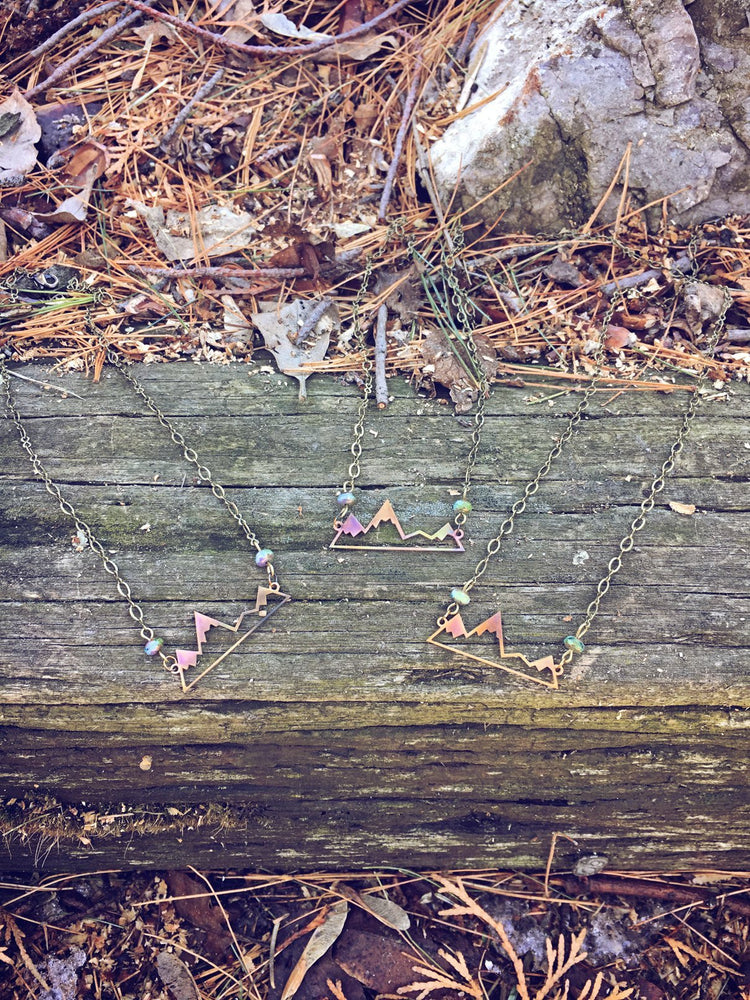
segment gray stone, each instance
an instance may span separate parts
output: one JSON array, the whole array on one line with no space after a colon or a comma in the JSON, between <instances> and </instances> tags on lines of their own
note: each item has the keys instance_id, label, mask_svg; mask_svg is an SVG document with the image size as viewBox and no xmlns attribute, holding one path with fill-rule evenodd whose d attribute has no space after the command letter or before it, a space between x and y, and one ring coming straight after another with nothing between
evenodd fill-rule
<instances>
[{"instance_id":1,"label":"gray stone","mask_svg":"<svg viewBox=\"0 0 750 1000\"><path fill-rule=\"evenodd\" d=\"M469 219L510 231L553 232L585 224L605 196L628 149L627 194L630 210L645 207L644 216L652 228L661 222L666 198L668 218L684 226L732 213L750 213L750 38L747 10L739 3L722 0L696 0L686 6L678 0L569 0L554 4L539 0L506 4L475 42L465 91L459 103L465 112L431 148L430 157L440 199L468 212ZM598 216L601 222L614 220L623 195L624 169Z\"/></svg>"}]
</instances>

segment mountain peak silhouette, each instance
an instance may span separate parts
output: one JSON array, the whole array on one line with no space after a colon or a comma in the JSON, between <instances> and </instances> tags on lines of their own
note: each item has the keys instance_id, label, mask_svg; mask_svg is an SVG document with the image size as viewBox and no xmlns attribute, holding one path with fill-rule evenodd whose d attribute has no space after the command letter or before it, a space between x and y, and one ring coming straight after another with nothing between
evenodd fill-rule
<instances>
[{"instance_id":1,"label":"mountain peak silhouette","mask_svg":"<svg viewBox=\"0 0 750 1000\"><path fill-rule=\"evenodd\" d=\"M430 551L465 551L462 542L463 532L448 521L433 534L420 529L411 532L405 532L391 501L386 499L365 527L353 513L349 513L343 521L338 523L336 533L329 547L333 548L370 549L378 550L423 549ZM362 537L386 524L393 525L402 543L415 539L423 539L422 543L411 546L385 542L378 539L376 544L368 545ZM358 539L358 544L347 544L345 538Z\"/></svg>"},{"instance_id":2,"label":"mountain peak silhouette","mask_svg":"<svg viewBox=\"0 0 750 1000\"><path fill-rule=\"evenodd\" d=\"M461 615L457 613L447 620L442 619L436 631L427 638L427 642L450 652L460 657L491 667L503 670L521 679L553 689L559 688L559 679L563 672L562 664L556 663L553 656L547 655L532 661L520 652L505 652L503 633L501 611L498 611L471 630L467 631ZM499 647L499 659L490 659L490 652L483 656L478 654L481 648L471 644L467 645L462 641L453 646L439 639L448 635L454 640L469 640L487 633L496 635Z\"/></svg>"}]
</instances>

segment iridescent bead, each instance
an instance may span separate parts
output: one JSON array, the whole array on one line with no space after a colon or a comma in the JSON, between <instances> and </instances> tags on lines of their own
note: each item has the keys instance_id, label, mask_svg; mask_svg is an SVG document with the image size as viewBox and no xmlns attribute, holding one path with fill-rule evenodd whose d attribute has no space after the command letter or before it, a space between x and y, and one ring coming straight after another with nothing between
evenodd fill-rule
<instances>
[{"instance_id":1,"label":"iridescent bead","mask_svg":"<svg viewBox=\"0 0 750 1000\"><path fill-rule=\"evenodd\" d=\"M470 512L473 508L471 503L467 500L463 499L459 499L453 503L453 511L457 513L466 513Z\"/></svg>"},{"instance_id":2,"label":"iridescent bead","mask_svg":"<svg viewBox=\"0 0 750 1000\"><path fill-rule=\"evenodd\" d=\"M269 549L260 549L255 557L255 562L258 567L265 567L272 562L274 553Z\"/></svg>"},{"instance_id":3,"label":"iridescent bead","mask_svg":"<svg viewBox=\"0 0 750 1000\"><path fill-rule=\"evenodd\" d=\"M452 600L458 604L464 606L470 603L470 597L466 592L458 588L454 588L450 594Z\"/></svg>"},{"instance_id":4,"label":"iridescent bead","mask_svg":"<svg viewBox=\"0 0 750 1000\"><path fill-rule=\"evenodd\" d=\"M337 502L341 507L345 507L354 504L355 500L355 495L351 492L348 491L340 493L337 497Z\"/></svg>"},{"instance_id":5,"label":"iridescent bead","mask_svg":"<svg viewBox=\"0 0 750 1000\"><path fill-rule=\"evenodd\" d=\"M164 640L161 638L157 638L147 642L144 648L144 651L147 656L154 656L161 650L164 644Z\"/></svg>"},{"instance_id":6,"label":"iridescent bead","mask_svg":"<svg viewBox=\"0 0 750 1000\"><path fill-rule=\"evenodd\" d=\"M567 636L563 641L565 646L569 649L573 650L576 653L581 653L585 650L585 645L580 639L575 636Z\"/></svg>"}]
</instances>

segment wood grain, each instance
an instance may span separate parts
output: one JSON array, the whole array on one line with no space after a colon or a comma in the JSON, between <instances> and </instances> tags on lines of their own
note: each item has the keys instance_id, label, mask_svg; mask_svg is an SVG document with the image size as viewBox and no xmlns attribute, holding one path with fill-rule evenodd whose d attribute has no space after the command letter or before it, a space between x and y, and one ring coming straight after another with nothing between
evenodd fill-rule
<instances>
[{"instance_id":1,"label":"wood grain","mask_svg":"<svg viewBox=\"0 0 750 1000\"><path fill-rule=\"evenodd\" d=\"M330 378L312 378L306 405L288 380L247 366L173 364L141 367L135 372L237 502L265 545L275 550L279 579L294 600L188 695L142 653L137 631L95 555L72 549L73 527L31 471L10 420L0 423L0 602L0 699L3 791L7 796L33 792L104 808L226 803L236 822L119 838L101 831L86 843L61 837L46 866L205 864L282 869L392 865L411 867L539 866L557 829L624 868L741 864L747 848L748 588L750 392L734 386L731 400L704 402L683 454L559 691L536 688L424 644L453 587L462 583L565 424L577 398L551 389L497 387L491 399L475 477L466 554L331 551L335 493L345 477L357 392ZM143 412L121 375L106 371L101 383L28 364L16 370L77 394L65 396L16 379L12 388L41 459L114 557L152 627L170 643L189 647L194 609L230 622L253 597L260 576L238 531L153 417ZM475 590L465 617L473 624L502 606L507 646L538 656L555 651L579 621L675 434L688 394L605 391ZM436 528L448 518L470 442L471 424L400 380L390 381L391 405L368 421L357 515L365 520L388 495L408 527ZM0 866L18 871L40 861L40 841L10 836ZM670 510L670 500L697 506L691 517Z\"/></svg>"}]
</instances>

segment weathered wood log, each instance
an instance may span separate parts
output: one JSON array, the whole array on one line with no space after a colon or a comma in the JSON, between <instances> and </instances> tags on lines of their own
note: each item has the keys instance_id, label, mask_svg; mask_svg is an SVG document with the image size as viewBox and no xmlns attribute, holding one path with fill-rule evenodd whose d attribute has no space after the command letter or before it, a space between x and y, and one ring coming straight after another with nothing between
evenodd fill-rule
<instances>
[{"instance_id":1,"label":"weathered wood log","mask_svg":"<svg viewBox=\"0 0 750 1000\"><path fill-rule=\"evenodd\" d=\"M576 396L499 386L491 397L475 478L464 554L331 551L336 492L346 473L357 392L329 378L315 378L307 405L284 378L242 366L142 366L135 372L245 513L263 543L275 550L280 583L294 599L187 694L143 652L137 630L95 554L71 546L72 524L32 472L10 419L0 424L1 573L0 708L3 868L179 865L295 869L393 865L412 868L540 866L555 830L624 869L747 863L748 586L750 393L738 386L729 402L705 401L675 471L605 600L580 654L554 691L425 644L453 586L461 585L566 422ZM16 370L70 391L68 396L14 379L13 391L40 459L116 560L149 624L173 646L194 647L193 611L231 623L254 596L261 575L240 532L118 373L107 370L100 383L28 365ZM560 652L562 636L574 631L678 428L688 392L603 392L475 591L464 618L473 625L502 607L506 646L534 657ZM409 528L442 525L461 482L472 423L393 379L391 405L368 420L357 515L370 518L387 495ZM670 500L697 506L691 517L671 510ZM561 863L576 857L570 841L561 841Z\"/></svg>"}]
</instances>

